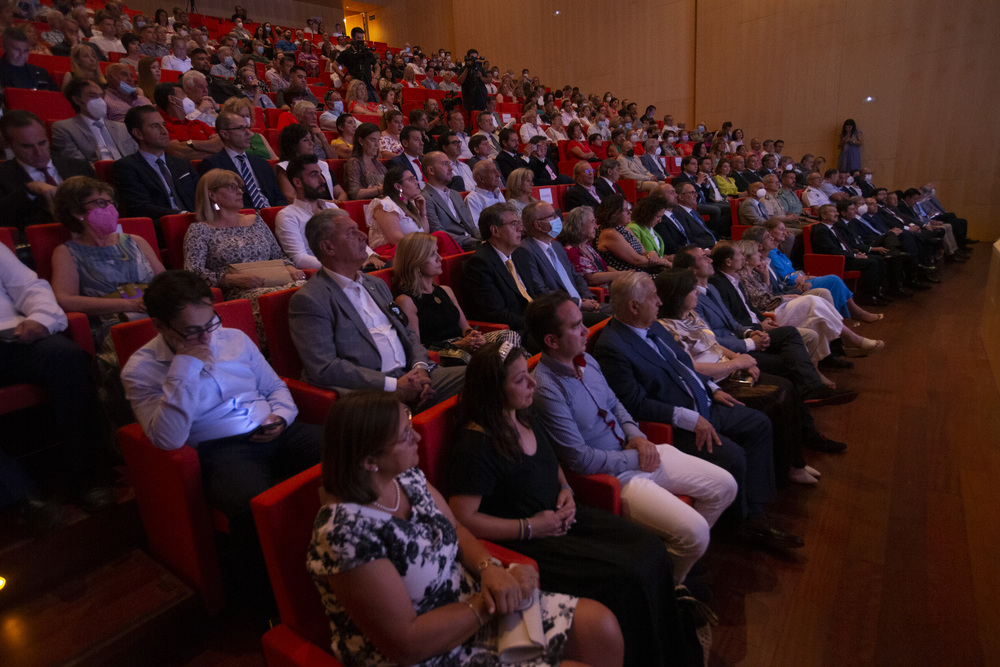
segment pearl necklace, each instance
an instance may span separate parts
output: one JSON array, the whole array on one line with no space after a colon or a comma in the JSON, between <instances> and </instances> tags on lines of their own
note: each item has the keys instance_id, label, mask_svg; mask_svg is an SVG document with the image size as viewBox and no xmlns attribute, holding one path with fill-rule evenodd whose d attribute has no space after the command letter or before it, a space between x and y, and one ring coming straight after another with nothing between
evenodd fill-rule
<instances>
[{"instance_id":1,"label":"pearl necklace","mask_svg":"<svg viewBox=\"0 0 1000 667\"><path fill-rule=\"evenodd\" d=\"M392 508L380 504L377 500L371 502L375 507L391 514L395 513L400 508L402 494L400 486L397 480L394 477L393 481L396 491L396 499L395 504Z\"/></svg>"}]
</instances>

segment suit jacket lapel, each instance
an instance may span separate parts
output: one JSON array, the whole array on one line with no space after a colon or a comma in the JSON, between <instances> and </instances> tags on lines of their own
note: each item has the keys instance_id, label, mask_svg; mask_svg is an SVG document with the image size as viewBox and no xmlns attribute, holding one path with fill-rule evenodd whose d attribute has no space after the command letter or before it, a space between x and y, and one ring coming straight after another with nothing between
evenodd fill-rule
<instances>
[{"instance_id":1,"label":"suit jacket lapel","mask_svg":"<svg viewBox=\"0 0 1000 667\"><path fill-rule=\"evenodd\" d=\"M483 245L483 251L488 257L488 262L493 263L507 287L520 297L520 292L512 276L506 266L501 260L499 255L495 249L488 243ZM525 276L521 275L522 272L518 268L518 274L523 284L525 280Z\"/></svg>"},{"instance_id":2,"label":"suit jacket lapel","mask_svg":"<svg viewBox=\"0 0 1000 667\"><path fill-rule=\"evenodd\" d=\"M73 118L74 124L79 140L85 143L89 150L95 157L100 158L100 156L96 140L86 121L83 117L78 115Z\"/></svg>"},{"instance_id":3,"label":"suit jacket lapel","mask_svg":"<svg viewBox=\"0 0 1000 667\"><path fill-rule=\"evenodd\" d=\"M656 351L645 341L640 338L636 333L616 319L612 319L609 324L613 325L625 342L630 345L637 354L648 362L660 368L667 370L671 370L667 363L660 354Z\"/></svg>"},{"instance_id":4,"label":"suit jacket lapel","mask_svg":"<svg viewBox=\"0 0 1000 667\"><path fill-rule=\"evenodd\" d=\"M362 337L375 351L378 355L378 349L368 328L364 323L360 315L339 285L322 269L319 270L322 275L324 280L328 281L329 287L331 291L333 302L333 307L337 308L347 316L358 329Z\"/></svg>"}]
</instances>

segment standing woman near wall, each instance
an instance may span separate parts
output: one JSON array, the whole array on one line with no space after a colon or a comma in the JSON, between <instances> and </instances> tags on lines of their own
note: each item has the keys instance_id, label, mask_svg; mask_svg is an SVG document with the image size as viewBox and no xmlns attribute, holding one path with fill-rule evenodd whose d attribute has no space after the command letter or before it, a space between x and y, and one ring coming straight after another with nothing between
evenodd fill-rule
<instances>
[{"instance_id":1,"label":"standing woman near wall","mask_svg":"<svg viewBox=\"0 0 1000 667\"><path fill-rule=\"evenodd\" d=\"M856 125L853 119L847 119L843 125L838 145L840 152L838 163L838 169L841 171L852 171L861 167L861 153L860 149L863 144L863 135L861 131L857 129Z\"/></svg>"}]
</instances>

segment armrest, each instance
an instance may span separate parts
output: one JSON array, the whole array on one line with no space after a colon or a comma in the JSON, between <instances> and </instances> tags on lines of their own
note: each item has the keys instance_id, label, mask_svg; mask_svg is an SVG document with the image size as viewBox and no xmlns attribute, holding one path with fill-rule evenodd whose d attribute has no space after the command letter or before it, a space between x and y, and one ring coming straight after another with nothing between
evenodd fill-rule
<instances>
[{"instance_id":1,"label":"armrest","mask_svg":"<svg viewBox=\"0 0 1000 667\"><path fill-rule=\"evenodd\" d=\"M485 540L480 540L492 556L496 558L506 565L514 563L533 566L538 571L537 562L530 558L512 550L506 548Z\"/></svg>"},{"instance_id":2,"label":"armrest","mask_svg":"<svg viewBox=\"0 0 1000 667\"><path fill-rule=\"evenodd\" d=\"M579 475L566 471L565 475L578 500L589 506L609 512L620 516L622 514L621 489L620 481L614 476L605 474Z\"/></svg>"},{"instance_id":3,"label":"armrest","mask_svg":"<svg viewBox=\"0 0 1000 667\"><path fill-rule=\"evenodd\" d=\"M337 398L337 392L315 387L303 381L289 378L282 378L289 390L299 410L299 416L304 422L319 425L325 424L327 414L333 403Z\"/></svg>"},{"instance_id":4,"label":"armrest","mask_svg":"<svg viewBox=\"0 0 1000 667\"><path fill-rule=\"evenodd\" d=\"M838 255L813 254L807 253L803 257L804 268L807 274L820 276L833 274L843 278L845 263L845 257Z\"/></svg>"},{"instance_id":5,"label":"armrest","mask_svg":"<svg viewBox=\"0 0 1000 667\"><path fill-rule=\"evenodd\" d=\"M327 647L317 646L283 624L279 624L264 634L261 643L268 667L343 667L341 663L328 652Z\"/></svg>"},{"instance_id":6,"label":"armrest","mask_svg":"<svg viewBox=\"0 0 1000 667\"><path fill-rule=\"evenodd\" d=\"M93 336L90 329L89 318L83 313L71 312L66 314L68 321L68 329L64 332L84 350L93 356L95 352L93 341Z\"/></svg>"},{"instance_id":7,"label":"armrest","mask_svg":"<svg viewBox=\"0 0 1000 667\"><path fill-rule=\"evenodd\" d=\"M602 304L605 303L605 292L603 288L599 287L594 287L592 285L589 289L593 298Z\"/></svg>"},{"instance_id":8,"label":"armrest","mask_svg":"<svg viewBox=\"0 0 1000 667\"><path fill-rule=\"evenodd\" d=\"M657 444L672 444L672 425L657 422L641 421L638 425L639 427L650 441Z\"/></svg>"},{"instance_id":9,"label":"armrest","mask_svg":"<svg viewBox=\"0 0 1000 667\"><path fill-rule=\"evenodd\" d=\"M211 287L213 298L213 303L220 303L224 301L222 293L220 289L216 287Z\"/></svg>"},{"instance_id":10,"label":"armrest","mask_svg":"<svg viewBox=\"0 0 1000 667\"><path fill-rule=\"evenodd\" d=\"M505 324L468 320L468 324L471 326L478 327L480 332L485 332L503 330L509 330L509 326Z\"/></svg>"}]
</instances>

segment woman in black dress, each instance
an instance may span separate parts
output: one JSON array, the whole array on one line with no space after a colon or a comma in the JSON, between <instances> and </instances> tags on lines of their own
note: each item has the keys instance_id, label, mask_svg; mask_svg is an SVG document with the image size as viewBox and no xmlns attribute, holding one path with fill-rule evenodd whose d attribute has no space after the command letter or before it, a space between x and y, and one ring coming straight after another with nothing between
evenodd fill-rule
<instances>
[{"instance_id":1,"label":"woman in black dress","mask_svg":"<svg viewBox=\"0 0 1000 667\"><path fill-rule=\"evenodd\" d=\"M469 364L459 405L464 424L449 458L449 504L458 520L480 539L487 539L536 559L546 589L594 598L613 610L625 638L625 665L699 664L701 656L693 631L684 628L679 616L669 555L661 541L653 534L617 516L576 503L544 430L530 416L535 381L528 372L524 351L507 343L484 344Z\"/></svg>"},{"instance_id":2,"label":"woman in black dress","mask_svg":"<svg viewBox=\"0 0 1000 667\"><path fill-rule=\"evenodd\" d=\"M392 273L392 286L396 302L407 316L409 328L417 334L425 347L442 353L442 364L454 359L456 363L466 363L473 352L485 343L506 340L516 346L521 343L519 334L510 330L493 331L483 334L470 326L451 288L435 284L433 280L443 272L437 240L432 234L418 233L405 234L397 246Z\"/></svg>"}]
</instances>

